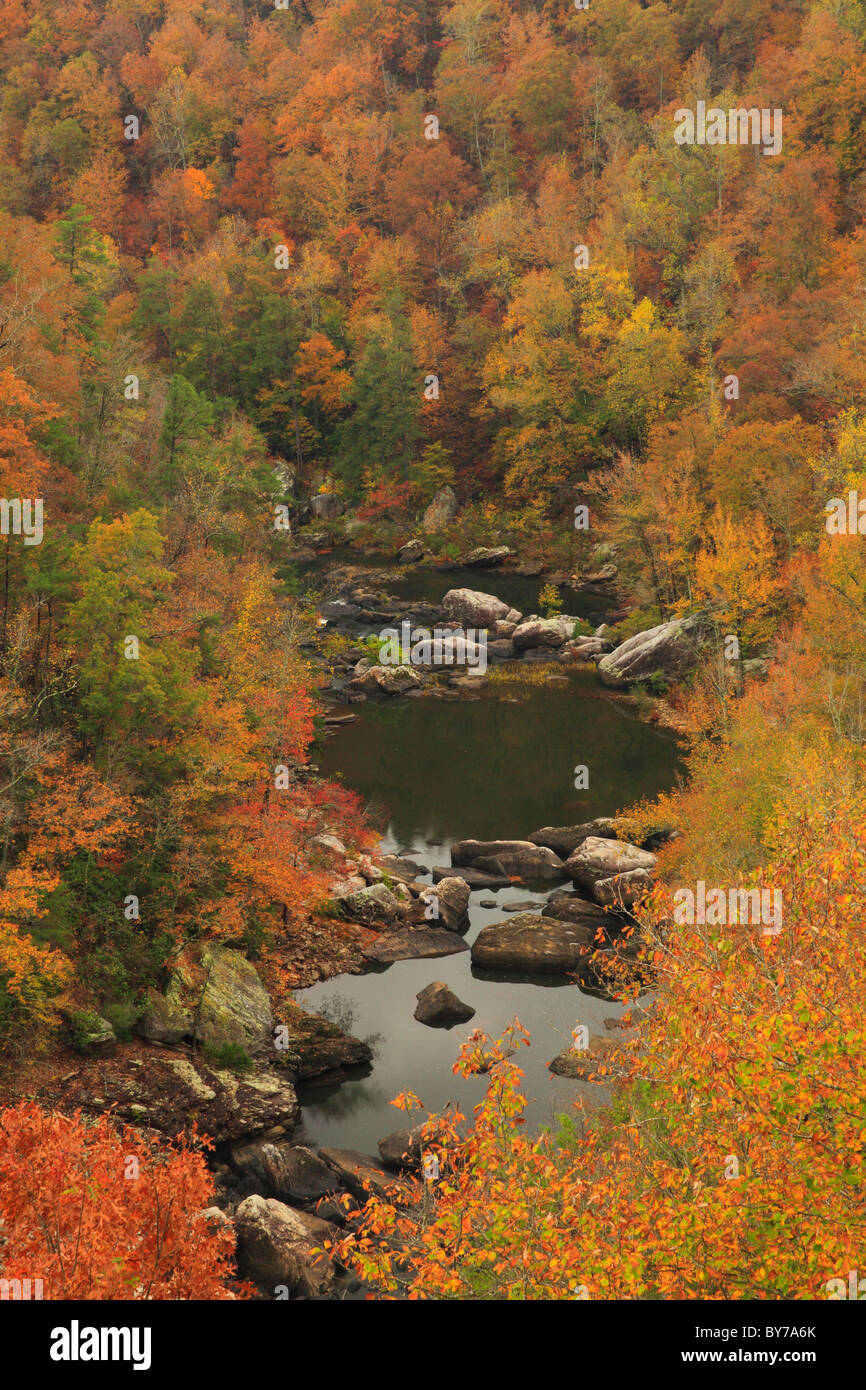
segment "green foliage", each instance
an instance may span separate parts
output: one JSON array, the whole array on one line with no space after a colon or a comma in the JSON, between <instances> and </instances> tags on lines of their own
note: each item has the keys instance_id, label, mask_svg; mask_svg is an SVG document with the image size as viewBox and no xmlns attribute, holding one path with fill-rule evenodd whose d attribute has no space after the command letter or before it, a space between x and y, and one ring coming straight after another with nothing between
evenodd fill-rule
<instances>
[{"instance_id":1,"label":"green foliage","mask_svg":"<svg viewBox=\"0 0 866 1390\"><path fill-rule=\"evenodd\" d=\"M545 618L552 618L561 614L563 607L563 600L561 590L553 583L547 583L541 589L538 600L539 610Z\"/></svg>"},{"instance_id":2,"label":"green foliage","mask_svg":"<svg viewBox=\"0 0 866 1390\"><path fill-rule=\"evenodd\" d=\"M161 631L160 612L175 576L162 564L163 544L154 515L142 509L111 523L93 522L85 545L75 546L74 559L80 577L81 597L68 609L65 632L78 657L78 692L75 715L82 736L91 740L125 739L134 732L140 737L157 737L162 729L181 726L195 710L196 696L192 680L197 657Z\"/></svg>"},{"instance_id":3,"label":"green foliage","mask_svg":"<svg viewBox=\"0 0 866 1390\"><path fill-rule=\"evenodd\" d=\"M645 693L651 696L662 697L670 690L670 681L660 672L654 672L636 682L634 689Z\"/></svg>"},{"instance_id":4,"label":"green foliage","mask_svg":"<svg viewBox=\"0 0 866 1390\"><path fill-rule=\"evenodd\" d=\"M232 1042L225 1042L218 1045L207 1044L203 1050L210 1064L218 1069L225 1069L233 1071L239 1075L248 1074L253 1068L253 1062L247 1051L242 1045Z\"/></svg>"},{"instance_id":5,"label":"green foliage","mask_svg":"<svg viewBox=\"0 0 866 1390\"><path fill-rule=\"evenodd\" d=\"M118 1001L103 1006L102 1015L111 1025L118 1040L125 1043L131 1039L136 1024L142 1011L139 1006L131 1002Z\"/></svg>"},{"instance_id":6,"label":"green foliage","mask_svg":"<svg viewBox=\"0 0 866 1390\"><path fill-rule=\"evenodd\" d=\"M69 1020L68 1027L68 1037L70 1046L76 1051L86 1055L98 1047L93 1038L103 1030L102 1020L98 1014L91 1010L83 1009L73 1013Z\"/></svg>"},{"instance_id":7,"label":"green foliage","mask_svg":"<svg viewBox=\"0 0 866 1390\"><path fill-rule=\"evenodd\" d=\"M623 642L629 638L658 625L665 621L657 607L636 608L625 617L614 624L609 625L606 635L612 640L618 643Z\"/></svg>"}]
</instances>

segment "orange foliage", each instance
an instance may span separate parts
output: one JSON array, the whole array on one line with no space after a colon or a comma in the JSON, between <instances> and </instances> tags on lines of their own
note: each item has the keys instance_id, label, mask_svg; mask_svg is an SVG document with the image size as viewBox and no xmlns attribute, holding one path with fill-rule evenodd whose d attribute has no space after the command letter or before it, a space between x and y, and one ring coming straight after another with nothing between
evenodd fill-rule
<instances>
[{"instance_id":1,"label":"orange foliage","mask_svg":"<svg viewBox=\"0 0 866 1390\"><path fill-rule=\"evenodd\" d=\"M234 1236L230 1225L213 1227L201 1217L215 1191L201 1152L183 1138L161 1149L144 1140L140 1131L127 1127L117 1129L106 1116L85 1120L78 1111L71 1117L44 1111L34 1102L25 1102L0 1113L0 1215L6 1240L0 1258L0 1274L5 1279L42 1280L42 1297L49 1300L225 1300L238 1296L229 1286L233 1272Z\"/></svg>"}]
</instances>

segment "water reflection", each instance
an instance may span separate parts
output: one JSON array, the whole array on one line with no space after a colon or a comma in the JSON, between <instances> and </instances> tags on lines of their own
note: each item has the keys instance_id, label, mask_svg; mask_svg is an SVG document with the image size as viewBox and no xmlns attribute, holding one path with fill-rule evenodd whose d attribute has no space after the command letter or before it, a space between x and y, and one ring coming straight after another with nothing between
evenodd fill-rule
<instances>
[{"instance_id":1,"label":"water reflection","mask_svg":"<svg viewBox=\"0 0 866 1390\"><path fill-rule=\"evenodd\" d=\"M522 838L541 826L571 824L612 813L671 786L680 767L677 742L669 732L639 722L627 708L602 695L594 672L577 672L565 687L532 687L515 702L502 700L493 688L473 702L439 703L425 699L361 705L357 722L340 728L316 757L325 775L339 774L366 799L390 807L390 821L381 846L384 853L404 852L430 869L450 864L450 845L455 838ZM432 1112L453 1101L469 1116L486 1089L486 1078L454 1076L452 1069L462 1042L476 1027L497 1038L516 1015L531 1034L531 1048L519 1050L530 1128L555 1123L581 1091L599 1099L599 1087L550 1075L547 1064L567 1045L578 1022L587 1025L591 1035L611 1036L604 1020L621 1016L623 1008L563 977L514 975L473 969L468 951L441 959L398 962L369 973L324 982L296 994L298 1002L337 1021L351 1018L354 1036L378 1035L374 1073L350 1078L341 1085L303 1090L303 1128L310 1141L375 1153L379 1138L406 1125L406 1115L389 1104L398 1093L412 1089ZM447 1029L430 1029L413 1018L419 990L440 979L477 1012L470 1022ZM481 889L471 893L468 944L485 924L506 919L501 904L518 899L542 903L558 885L546 882L537 893L520 884L499 890ZM575 792L572 771L578 763L590 767L590 789Z\"/></svg>"}]
</instances>

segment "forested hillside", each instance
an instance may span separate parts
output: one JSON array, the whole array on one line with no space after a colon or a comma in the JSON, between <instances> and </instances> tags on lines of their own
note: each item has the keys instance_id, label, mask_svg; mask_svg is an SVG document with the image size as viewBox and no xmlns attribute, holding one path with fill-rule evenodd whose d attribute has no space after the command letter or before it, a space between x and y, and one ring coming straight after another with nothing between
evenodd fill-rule
<instances>
[{"instance_id":1,"label":"forested hillside","mask_svg":"<svg viewBox=\"0 0 866 1390\"><path fill-rule=\"evenodd\" d=\"M686 676L644 683L687 742L688 779L661 799L627 809L621 839L668 835L643 913L658 1002L642 1033L602 1066L620 1082L613 1109L545 1140L521 1132L512 1063L493 1068L491 1101L455 1167L436 1212L410 1219L376 1203L341 1253L384 1297L585 1297L814 1298L863 1258L864 971L866 576L859 500L866 492L866 8L860 1L676 0L457 0L5 0L0 11L0 492L3 502L0 644L0 1051L7 1116L0 1177L44 1121L20 1106L72 1047L86 1056L106 1020L120 1045L133 1045L143 1008L192 941L243 951L280 1002L292 987L357 964L363 925L333 912L328 835L358 864L376 840L359 798L310 767L320 686L315 612L298 590L303 546L360 545L383 552L420 536L443 563L474 547L507 545L542 570L575 579L607 564L616 580L615 640L699 614L702 650ZM671 893L697 881L778 887L786 908L779 937L671 923ZM782 144L678 142L678 113L698 107L780 112ZM159 1298L224 1295L232 1245L222 1229L209 1254L190 1237L189 1268L155 1286ZM102 1283L99 1265L57 1297L129 1297L136 1278ZM203 1164L175 1154L189 1212L209 1199ZM74 1168L86 1141L45 1119ZM12 1194L2 1220L25 1223L25 1196ZM5 1273L25 1278L30 1256L8 1254ZM108 1123L95 1139L107 1164L115 1142ZM443 525L422 522L446 498Z\"/></svg>"}]
</instances>

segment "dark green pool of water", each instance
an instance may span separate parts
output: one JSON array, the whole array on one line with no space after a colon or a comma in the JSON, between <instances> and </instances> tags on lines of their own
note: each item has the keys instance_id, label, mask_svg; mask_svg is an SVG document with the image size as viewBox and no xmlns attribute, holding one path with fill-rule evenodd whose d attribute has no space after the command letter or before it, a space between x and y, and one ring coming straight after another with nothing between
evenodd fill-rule
<instances>
[{"instance_id":1,"label":"dark green pool of water","mask_svg":"<svg viewBox=\"0 0 866 1390\"><path fill-rule=\"evenodd\" d=\"M312 561L295 566L302 585L318 582L333 567L347 565L370 567L382 572L394 571L387 584L388 592L411 603L439 604L447 590L454 588L467 588L493 594L525 615L538 610L540 591L550 580L544 575L533 578L523 577L512 570L495 568L489 569L417 565L401 568L394 558L365 555L341 546ZM560 588L563 610L572 615L602 622L614 605L612 599L589 589L578 589L563 584Z\"/></svg>"},{"instance_id":2,"label":"dark green pool of water","mask_svg":"<svg viewBox=\"0 0 866 1390\"><path fill-rule=\"evenodd\" d=\"M450 843L457 838L521 838L543 825L571 824L614 812L670 786L680 766L676 741L670 734L638 721L626 707L602 694L594 672L578 672L566 687L492 688L478 699L439 703L426 698L363 705L357 720L326 740L317 759L324 774L336 776L389 815L382 851L408 851L428 867L450 864ZM431 1112L454 1100L470 1116L486 1085L483 1077L464 1079L451 1074L461 1041L476 1027L497 1036L516 1014L532 1036L531 1048L520 1050L531 1128L569 1110L583 1084L550 1075L547 1063L567 1045L577 1022L606 1037L603 1019L622 1013L620 1005L588 995L568 979L482 976L473 971L468 952L441 959L400 962L363 976L344 976L297 993L298 1002L315 1011L324 1011L348 1031L371 1042L375 1053L372 1071L327 1088L308 1087L302 1094L304 1132L309 1141L375 1153L378 1139L407 1122L390 1103L401 1090L413 1089ZM431 1029L413 1019L417 992L434 980L442 980L477 1011L474 1019L449 1030ZM534 893L520 887L471 894L469 944L484 924L506 919L501 902L535 900L540 904L559 884ZM589 768L589 789L574 791L574 767L581 763ZM481 908L481 899L496 899L497 908Z\"/></svg>"}]
</instances>

